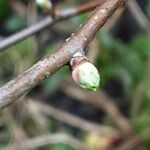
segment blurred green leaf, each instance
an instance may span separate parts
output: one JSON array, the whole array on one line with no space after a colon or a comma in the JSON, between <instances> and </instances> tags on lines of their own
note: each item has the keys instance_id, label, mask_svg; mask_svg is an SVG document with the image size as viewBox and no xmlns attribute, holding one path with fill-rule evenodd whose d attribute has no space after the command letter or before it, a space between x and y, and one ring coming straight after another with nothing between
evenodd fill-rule
<instances>
[{"instance_id":1,"label":"blurred green leaf","mask_svg":"<svg viewBox=\"0 0 150 150\"><path fill-rule=\"evenodd\" d=\"M147 57L150 51L150 37L147 35L139 36L132 40L128 45L119 40L114 38L111 34L104 31L97 36L100 40L101 48L101 52L97 63L100 68L102 75L102 84L105 84L105 81L112 77L119 77L123 80L124 86L125 87L133 86L137 85L139 81L143 78L143 73L145 69L145 64L147 61Z\"/></svg>"},{"instance_id":2,"label":"blurred green leaf","mask_svg":"<svg viewBox=\"0 0 150 150\"><path fill-rule=\"evenodd\" d=\"M145 146L146 146L146 150L149 150L150 144L150 118L149 113L150 115L150 108L149 110L150 106L150 84L149 84L146 89L145 92L145 97L143 99L142 105L140 110L141 110L137 115L134 120L132 124L133 126L133 130L134 128L135 133L139 134L144 140Z\"/></svg>"},{"instance_id":3,"label":"blurred green leaf","mask_svg":"<svg viewBox=\"0 0 150 150\"><path fill-rule=\"evenodd\" d=\"M25 28L26 22L25 18L23 18L17 15L13 15L9 17L9 20L8 18L4 25L7 32L10 33L15 32L23 28L24 26Z\"/></svg>"},{"instance_id":4,"label":"blurred green leaf","mask_svg":"<svg viewBox=\"0 0 150 150\"><path fill-rule=\"evenodd\" d=\"M140 57L145 60L145 58L147 58L150 53L150 35L146 34L147 35L140 35L136 37L131 41L131 45L135 50Z\"/></svg>"},{"instance_id":5,"label":"blurred green leaf","mask_svg":"<svg viewBox=\"0 0 150 150\"><path fill-rule=\"evenodd\" d=\"M5 19L9 12L8 0L0 0L0 21L3 21Z\"/></svg>"}]
</instances>

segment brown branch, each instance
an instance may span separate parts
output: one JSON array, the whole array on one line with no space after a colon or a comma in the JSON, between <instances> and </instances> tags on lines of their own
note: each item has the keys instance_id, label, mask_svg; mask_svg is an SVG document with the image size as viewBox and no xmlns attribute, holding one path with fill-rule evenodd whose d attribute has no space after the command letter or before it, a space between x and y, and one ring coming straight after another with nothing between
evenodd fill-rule
<instances>
[{"instance_id":1,"label":"brown branch","mask_svg":"<svg viewBox=\"0 0 150 150\"><path fill-rule=\"evenodd\" d=\"M84 150L84 144L75 138L70 135L63 133L55 133L57 134L44 135L33 138L31 138L27 140L21 142L20 145L23 147L25 147L29 149L36 149L36 148L44 146L48 144L53 144L62 143L71 145L72 147L78 150ZM16 144L10 144L7 148L7 150L16 150L18 147L18 145Z\"/></svg>"},{"instance_id":2,"label":"brown branch","mask_svg":"<svg viewBox=\"0 0 150 150\"><path fill-rule=\"evenodd\" d=\"M94 131L98 132L98 133L103 135L107 135L111 134L113 136L117 138L119 138L120 134L117 130L111 127L103 125L98 125L100 124L93 123L82 118L76 116L72 114L66 112L62 110L56 108L52 106L39 102L31 100L30 99L28 103L29 107L36 107L38 112L43 113L52 117L60 121L61 122L63 122L76 128L78 128L84 131L89 132L94 132Z\"/></svg>"},{"instance_id":3,"label":"brown branch","mask_svg":"<svg viewBox=\"0 0 150 150\"><path fill-rule=\"evenodd\" d=\"M62 21L78 15L89 11L94 9L98 4L102 5L104 1L105 0L96 0L92 2L90 2L88 3L83 6L76 7L67 9L58 13L57 14L55 19L49 16L37 23L17 33L16 33L5 39L0 42L0 52L9 47L27 38L49 26L50 26L59 21Z\"/></svg>"},{"instance_id":4,"label":"brown branch","mask_svg":"<svg viewBox=\"0 0 150 150\"><path fill-rule=\"evenodd\" d=\"M1 92L0 99L0 109L1 109L13 103L19 98L23 95L30 91L32 88L41 83L42 80L46 77L51 75L55 72L60 68L69 62L73 55L77 52L81 52L83 53L86 49L88 45L91 41L99 29L101 27L105 24L107 20L115 11L125 0L106 0L104 4L97 7L97 8L92 14L89 18L84 25L82 25L78 31L72 36L60 47L52 54L48 56L34 65L34 66L17 77L13 80L7 83L7 84L0 88L0 94Z\"/></svg>"},{"instance_id":5,"label":"brown branch","mask_svg":"<svg viewBox=\"0 0 150 150\"><path fill-rule=\"evenodd\" d=\"M94 0L96 1L89 2L84 4L79 7L73 8L71 8L65 11L63 11L60 13L56 14L56 16L54 17L59 18L65 20L65 19L70 18L76 15L81 15L79 14L85 13L89 11L94 9L96 6L101 5L106 1L104 0Z\"/></svg>"},{"instance_id":6,"label":"brown branch","mask_svg":"<svg viewBox=\"0 0 150 150\"><path fill-rule=\"evenodd\" d=\"M10 7L18 14L22 17L27 17L27 8L26 7L21 1L17 0L11 0L10 2L9 0Z\"/></svg>"},{"instance_id":7,"label":"brown branch","mask_svg":"<svg viewBox=\"0 0 150 150\"><path fill-rule=\"evenodd\" d=\"M127 5L130 11L140 27L141 27L142 30L146 32L149 32L149 25L150 23L148 18L147 18L142 10L138 4L136 0L132 0L128 1Z\"/></svg>"},{"instance_id":8,"label":"brown branch","mask_svg":"<svg viewBox=\"0 0 150 150\"><path fill-rule=\"evenodd\" d=\"M21 142L26 140L27 138L27 136L24 130L23 131L23 127L22 129L14 120L11 125L12 131L12 133L10 141L16 144L17 145L17 149L15 150L20 150L18 149L24 150L28 150L28 148L24 146L23 146L20 144Z\"/></svg>"},{"instance_id":9,"label":"brown branch","mask_svg":"<svg viewBox=\"0 0 150 150\"><path fill-rule=\"evenodd\" d=\"M134 150L132 149L141 150L143 149L142 144L143 142L141 138L137 136L132 136L134 137L130 137L117 147L116 150Z\"/></svg>"},{"instance_id":10,"label":"brown branch","mask_svg":"<svg viewBox=\"0 0 150 150\"><path fill-rule=\"evenodd\" d=\"M124 135L129 135L131 132L131 127L129 122L128 119L123 116L113 101L115 101L112 98L108 97L105 93L101 91L94 92L88 92L78 87L71 83L71 84L67 82L68 83L63 84L62 87L63 92L67 93L66 94L71 96L80 101L91 105L104 111L118 128L119 128Z\"/></svg>"}]
</instances>

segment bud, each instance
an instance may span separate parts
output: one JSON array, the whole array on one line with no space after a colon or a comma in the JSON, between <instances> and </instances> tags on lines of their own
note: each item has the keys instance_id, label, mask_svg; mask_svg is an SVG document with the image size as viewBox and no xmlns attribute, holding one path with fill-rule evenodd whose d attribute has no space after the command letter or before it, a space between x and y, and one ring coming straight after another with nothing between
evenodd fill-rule
<instances>
[{"instance_id":1,"label":"bud","mask_svg":"<svg viewBox=\"0 0 150 150\"><path fill-rule=\"evenodd\" d=\"M92 63L88 62L86 57L84 56L78 56L80 57L76 57L72 58L71 62L70 62L72 69L72 77L76 83L80 85L81 87L90 91L96 91L97 87L98 88L100 81L100 76L97 69Z\"/></svg>"},{"instance_id":2,"label":"bud","mask_svg":"<svg viewBox=\"0 0 150 150\"><path fill-rule=\"evenodd\" d=\"M36 0L37 5L41 8L43 9L47 9L47 10L52 8L52 6L51 1L47 0Z\"/></svg>"}]
</instances>

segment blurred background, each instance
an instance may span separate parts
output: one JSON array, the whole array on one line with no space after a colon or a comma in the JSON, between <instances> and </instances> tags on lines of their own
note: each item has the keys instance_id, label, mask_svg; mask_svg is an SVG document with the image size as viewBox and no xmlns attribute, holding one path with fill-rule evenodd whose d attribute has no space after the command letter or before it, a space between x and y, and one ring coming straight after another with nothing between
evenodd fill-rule
<instances>
[{"instance_id":1,"label":"blurred background","mask_svg":"<svg viewBox=\"0 0 150 150\"><path fill-rule=\"evenodd\" d=\"M150 4L150 0L130 0L127 4L117 10L115 14L109 19L107 23L96 35L91 44L87 55L90 61L95 64L99 71L101 76L101 83L97 92L89 92L78 87L71 78L71 72L68 66L64 67L47 79L40 85L36 87L26 95L21 98L18 102L3 110L0 115L0 150L6 149L21 150L35 149L44 150L113 150L150 150L150 36L149 32ZM32 36L11 46L0 53L0 84L1 86L16 76L29 68L42 58L51 53L58 47L87 19L91 12L89 12L58 22L51 26L46 28ZM0 0L0 46L3 39L32 25L35 24L49 15L53 16L52 12L45 10L45 8L39 6L32 0ZM88 0L50 0L51 7L56 11L82 6L89 2Z\"/></svg>"}]
</instances>

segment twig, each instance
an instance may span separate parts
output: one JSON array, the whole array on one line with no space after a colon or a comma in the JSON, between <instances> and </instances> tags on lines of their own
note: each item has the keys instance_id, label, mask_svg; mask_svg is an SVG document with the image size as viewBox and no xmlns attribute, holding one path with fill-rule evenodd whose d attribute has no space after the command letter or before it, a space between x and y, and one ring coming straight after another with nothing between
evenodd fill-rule
<instances>
[{"instance_id":1,"label":"twig","mask_svg":"<svg viewBox=\"0 0 150 150\"><path fill-rule=\"evenodd\" d=\"M26 7L21 1L17 0L11 0L10 2L9 0L10 6L17 14L18 14L22 17L27 17L27 8Z\"/></svg>"},{"instance_id":2,"label":"twig","mask_svg":"<svg viewBox=\"0 0 150 150\"><path fill-rule=\"evenodd\" d=\"M149 30L149 21L141 9L138 4L135 0L132 0L128 1L127 5L129 9L133 15L140 27L146 32Z\"/></svg>"},{"instance_id":3,"label":"twig","mask_svg":"<svg viewBox=\"0 0 150 150\"><path fill-rule=\"evenodd\" d=\"M63 19L64 20L68 18L69 17L70 18L75 16L73 15L80 15L81 13L85 13L89 11L94 9L96 6L101 5L106 1L104 0L96 0L91 2L85 3L86 4L79 6L81 7L71 8L67 10L62 11L62 13L58 14L60 13L56 14L55 18L56 17L61 19L59 20Z\"/></svg>"},{"instance_id":4,"label":"twig","mask_svg":"<svg viewBox=\"0 0 150 150\"><path fill-rule=\"evenodd\" d=\"M62 110L60 110L52 106L44 104L44 103L39 102L31 100L29 100L28 105L32 106L37 108L37 111L41 111L40 112L48 115L60 121L61 122L63 122L76 128L78 128L84 131L89 132L93 132L95 131L99 133L99 134L106 135L110 135L110 134L115 137L119 137L119 132L116 130L114 128L103 125L101 125L94 123L88 121L82 118L81 120L81 118L74 115L66 112Z\"/></svg>"},{"instance_id":5,"label":"twig","mask_svg":"<svg viewBox=\"0 0 150 150\"><path fill-rule=\"evenodd\" d=\"M68 82L67 84L62 85L62 90L67 94L71 96L76 98L76 99L85 103L91 104L95 107L103 110L112 120L115 125L126 135L127 135L131 133L131 128L129 122L121 113L118 109L117 106L113 102L112 98L108 97L104 92L100 91L98 91L94 93L83 90L78 87L71 85L70 87ZM66 85L68 86L65 86Z\"/></svg>"},{"instance_id":6,"label":"twig","mask_svg":"<svg viewBox=\"0 0 150 150\"><path fill-rule=\"evenodd\" d=\"M14 144L15 142L17 146L17 149L15 150L21 150L19 149L23 150L27 150L29 149L25 146L22 146L20 143L28 138L27 137L27 136L24 130L19 126L17 124L15 121L13 121L11 126L13 131L12 134L11 140Z\"/></svg>"},{"instance_id":7,"label":"twig","mask_svg":"<svg viewBox=\"0 0 150 150\"><path fill-rule=\"evenodd\" d=\"M36 5L36 1L34 0L29 0L28 3L28 14L27 19L28 27L30 27L32 25L36 24L38 22L38 18ZM31 57L37 56L37 55L39 48L39 44L38 46L39 41L39 37L38 34L34 35L33 40L34 41L30 41L29 39L28 44L28 48L31 54Z\"/></svg>"},{"instance_id":8,"label":"twig","mask_svg":"<svg viewBox=\"0 0 150 150\"><path fill-rule=\"evenodd\" d=\"M11 143L12 142L16 144L17 145L17 149L16 150L22 149L23 150L27 150L27 147L22 147L22 145L20 145L20 142L25 140L27 139L27 135L23 128L20 126L19 125L16 121L14 117L11 109L8 109L3 115L3 116L5 119L6 126L9 126L7 127L11 129L11 130L9 138L10 140L9 142ZM8 139L7 140L8 142Z\"/></svg>"},{"instance_id":9,"label":"twig","mask_svg":"<svg viewBox=\"0 0 150 150\"><path fill-rule=\"evenodd\" d=\"M18 112L22 112L24 114L22 115L28 118L32 118L33 122L35 122L35 124L37 128L39 133L47 133L48 131L48 116L44 115L46 114L41 113L41 112L37 106L35 105L29 105L29 103L27 103L27 100L30 99L25 96L23 101L21 101L18 103L17 104L19 110L18 111ZM22 116L21 117L22 119Z\"/></svg>"},{"instance_id":10,"label":"twig","mask_svg":"<svg viewBox=\"0 0 150 150\"><path fill-rule=\"evenodd\" d=\"M23 147L27 147L29 149L34 149L39 147L44 146L48 144L54 144L61 143L68 144L75 148L76 149L80 150L84 150L84 146L83 146L82 142L79 141L75 138L70 135L68 135L64 133L57 133L55 134L45 135L33 138L31 138L20 143L21 146ZM18 146L19 145L14 144L10 144L7 149L8 150L16 150Z\"/></svg>"},{"instance_id":11,"label":"twig","mask_svg":"<svg viewBox=\"0 0 150 150\"><path fill-rule=\"evenodd\" d=\"M146 88L149 83L148 81L150 80L150 53L148 56L147 64L146 62L145 72L143 74L143 78L139 84L136 88L132 97L131 112L131 119L132 121L136 118L134 117L137 117L140 112L140 111L144 97L145 92Z\"/></svg>"},{"instance_id":12,"label":"twig","mask_svg":"<svg viewBox=\"0 0 150 150\"><path fill-rule=\"evenodd\" d=\"M136 136L132 137L128 138L128 139L117 147L116 150L133 150L134 149L138 150L142 150L144 149L140 147L141 143L142 143L142 139L140 137Z\"/></svg>"},{"instance_id":13,"label":"twig","mask_svg":"<svg viewBox=\"0 0 150 150\"><path fill-rule=\"evenodd\" d=\"M115 13L114 14L108 21L105 25L104 28L105 32L109 32L114 26L115 28L115 26L118 22L118 21L123 15L125 8L122 8L120 9Z\"/></svg>"},{"instance_id":14,"label":"twig","mask_svg":"<svg viewBox=\"0 0 150 150\"><path fill-rule=\"evenodd\" d=\"M2 87L0 89L0 109L1 109L13 103L23 95L29 92L32 88L41 83L41 81L51 75L70 61L70 60L74 55L75 53L79 52L84 53L86 50L89 44L99 29L101 27L105 24L107 20L115 11L125 0L106 0L104 4L97 7L97 8L92 14L86 22L85 24L80 27L76 33L71 36L67 41L52 54L48 56L44 59L35 64L34 66L17 77L13 80L12 80Z\"/></svg>"},{"instance_id":15,"label":"twig","mask_svg":"<svg viewBox=\"0 0 150 150\"><path fill-rule=\"evenodd\" d=\"M0 52L9 47L27 38L49 26L50 26L59 21L65 20L78 15L89 11L93 9L99 4L103 4L104 0L99 0L101 1L96 0L96 1L85 4L87 5L77 7L75 8L70 8L63 11L58 14L57 13L57 18L55 20L50 16L49 16L37 23L17 33L16 33L5 39L0 42Z\"/></svg>"}]
</instances>

